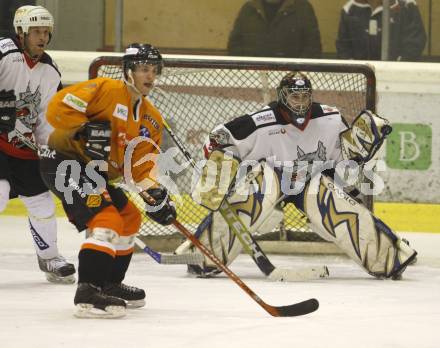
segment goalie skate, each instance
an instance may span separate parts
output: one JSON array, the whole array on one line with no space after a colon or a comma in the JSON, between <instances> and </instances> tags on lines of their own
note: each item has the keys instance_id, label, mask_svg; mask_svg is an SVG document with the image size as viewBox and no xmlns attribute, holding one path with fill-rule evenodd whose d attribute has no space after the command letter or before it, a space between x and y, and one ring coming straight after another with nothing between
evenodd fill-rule
<instances>
[{"instance_id":1,"label":"goalie skate","mask_svg":"<svg viewBox=\"0 0 440 348\"><path fill-rule=\"evenodd\" d=\"M126 312L126 304L124 300L111 296L109 296L102 292L100 288L90 283L79 283L75 296L74 303L76 308L74 315L79 318L117 318L125 316Z\"/></svg>"},{"instance_id":2,"label":"goalie skate","mask_svg":"<svg viewBox=\"0 0 440 348\"><path fill-rule=\"evenodd\" d=\"M48 281L53 283L64 284L71 284L75 283L75 278L74 276L75 272L75 268L73 264L67 262L64 257L60 255L50 259L44 259L38 256L38 262L40 270L44 272Z\"/></svg>"},{"instance_id":3,"label":"goalie skate","mask_svg":"<svg viewBox=\"0 0 440 348\"><path fill-rule=\"evenodd\" d=\"M127 306L133 308L139 308L145 306L145 298L146 296L144 290L133 286L129 286L122 283L107 283L103 289L103 293L109 296L116 297L125 301Z\"/></svg>"},{"instance_id":4,"label":"goalie skate","mask_svg":"<svg viewBox=\"0 0 440 348\"><path fill-rule=\"evenodd\" d=\"M398 250L393 257L394 258L393 262L394 268L391 272L389 277L394 280L402 280L402 275L408 265L410 265L416 262L417 252L410 247L408 241L403 239L399 238L396 244Z\"/></svg>"}]
</instances>

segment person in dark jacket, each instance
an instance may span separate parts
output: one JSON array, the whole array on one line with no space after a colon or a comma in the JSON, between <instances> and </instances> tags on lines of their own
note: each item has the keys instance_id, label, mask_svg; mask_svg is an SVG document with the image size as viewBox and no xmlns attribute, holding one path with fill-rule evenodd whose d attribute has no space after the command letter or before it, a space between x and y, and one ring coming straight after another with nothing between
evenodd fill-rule
<instances>
[{"instance_id":1,"label":"person in dark jacket","mask_svg":"<svg viewBox=\"0 0 440 348\"><path fill-rule=\"evenodd\" d=\"M338 36L336 43L338 57L344 59L354 59L377 60L381 60L382 20L382 0L351 0L346 3L341 12ZM419 60L426 43L426 34L418 7L415 0L390 0L390 33L389 60L400 61L415 61Z\"/></svg>"},{"instance_id":2,"label":"person in dark jacket","mask_svg":"<svg viewBox=\"0 0 440 348\"><path fill-rule=\"evenodd\" d=\"M34 0L0 0L0 37L15 37L15 32L11 18L13 18L16 10L20 7L26 5L35 5L36 1Z\"/></svg>"},{"instance_id":3,"label":"person in dark jacket","mask_svg":"<svg viewBox=\"0 0 440 348\"><path fill-rule=\"evenodd\" d=\"M319 27L313 8L307 0L249 0L243 5L235 22L228 43L228 51L230 55L241 56L308 58L319 58L321 54L321 45Z\"/></svg>"}]
</instances>

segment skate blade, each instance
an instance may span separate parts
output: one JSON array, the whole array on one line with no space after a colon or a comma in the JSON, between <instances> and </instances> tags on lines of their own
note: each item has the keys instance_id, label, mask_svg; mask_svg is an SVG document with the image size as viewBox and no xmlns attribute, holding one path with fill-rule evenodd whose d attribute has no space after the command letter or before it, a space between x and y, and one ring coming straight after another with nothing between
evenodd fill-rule
<instances>
[{"instance_id":1,"label":"skate blade","mask_svg":"<svg viewBox=\"0 0 440 348\"><path fill-rule=\"evenodd\" d=\"M65 277L61 277L54 274L53 273L45 272L46 279L50 282L52 283L61 284L74 284L76 280L74 275L70 275Z\"/></svg>"},{"instance_id":2,"label":"skate blade","mask_svg":"<svg viewBox=\"0 0 440 348\"><path fill-rule=\"evenodd\" d=\"M78 303L75 308L74 316L78 318L92 318L109 319L118 318L122 317L126 315L126 308L122 306L108 306L103 310L96 308L91 304Z\"/></svg>"},{"instance_id":3,"label":"skate blade","mask_svg":"<svg viewBox=\"0 0 440 348\"><path fill-rule=\"evenodd\" d=\"M146 303L145 299L141 299L143 300L136 300L126 301L127 307L127 308L132 309L144 307Z\"/></svg>"}]
</instances>

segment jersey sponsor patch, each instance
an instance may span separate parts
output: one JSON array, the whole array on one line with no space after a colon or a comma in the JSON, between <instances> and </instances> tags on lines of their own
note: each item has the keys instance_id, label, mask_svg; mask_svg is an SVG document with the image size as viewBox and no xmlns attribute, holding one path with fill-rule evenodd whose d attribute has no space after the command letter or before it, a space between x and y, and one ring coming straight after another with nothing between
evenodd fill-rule
<instances>
[{"instance_id":1,"label":"jersey sponsor patch","mask_svg":"<svg viewBox=\"0 0 440 348\"><path fill-rule=\"evenodd\" d=\"M13 40L10 39L0 40L0 51L1 53L5 53L11 50L15 50L18 49L18 48L13 41Z\"/></svg>"},{"instance_id":2,"label":"jersey sponsor patch","mask_svg":"<svg viewBox=\"0 0 440 348\"><path fill-rule=\"evenodd\" d=\"M143 119L144 119L150 123L151 123L153 127L157 130L159 129L159 123L151 116L147 114L146 113L143 117Z\"/></svg>"},{"instance_id":3,"label":"jersey sponsor patch","mask_svg":"<svg viewBox=\"0 0 440 348\"><path fill-rule=\"evenodd\" d=\"M285 128L280 128L278 129L270 130L268 133L269 136L281 134L283 135L287 132Z\"/></svg>"},{"instance_id":4,"label":"jersey sponsor patch","mask_svg":"<svg viewBox=\"0 0 440 348\"><path fill-rule=\"evenodd\" d=\"M276 122L276 118L274 112L271 110L267 110L269 111L263 111L258 113L251 116L256 126L259 126L265 124L272 123Z\"/></svg>"},{"instance_id":5,"label":"jersey sponsor patch","mask_svg":"<svg viewBox=\"0 0 440 348\"><path fill-rule=\"evenodd\" d=\"M95 208L100 206L102 202L102 200L101 195L97 194L89 194L86 201L86 205L91 208Z\"/></svg>"},{"instance_id":6,"label":"jersey sponsor patch","mask_svg":"<svg viewBox=\"0 0 440 348\"><path fill-rule=\"evenodd\" d=\"M321 104L321 106L323 113L335 113L335 112L339 113L339 111L336 107L332 106L328 106L328 105Z\"/></svg>"},{"instance_id":7,"label":"jersey sponsor patch","mask_svg":"<svg viewBox=\"0 0 440 348\"><path fill-rule=\"evenodd\" d=\"M128 107L124 105L118 103L115 108L113 114L115 117L120 119L127 122L129 110L128 112Z\"/></svg>"},{"instance_id":8,"label":"jersey sponsor patch","mask_svg":"<svg viewBox=\"0 0 440 348\"><path fill-rule=\"evenodd\" d=\"M72 94L68 93L64 96L63 101L63 103L69 106L78 111L85 113L88 105L88 103L79 98Z\"/></svg>"}]
</instances>

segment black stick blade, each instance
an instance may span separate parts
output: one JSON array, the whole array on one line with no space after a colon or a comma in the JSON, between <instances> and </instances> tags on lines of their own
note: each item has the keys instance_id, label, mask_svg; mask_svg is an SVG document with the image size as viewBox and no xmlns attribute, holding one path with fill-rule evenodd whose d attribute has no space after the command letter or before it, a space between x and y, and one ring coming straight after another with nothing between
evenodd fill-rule
<instances>
[{"instance_id":1,"label":"black stick blade","mask_svg":"<svg viewBox=\"0 0 440 348\"><path fill-rule=\"evenodd\" d=\"M312 298L308 300L294 304L285 306L275 307L275 312L270 314L280 317L289 317L305 315L311 313L315 311L319 308L319 303L317 299Z\"/></svg>"}]
</instances>

